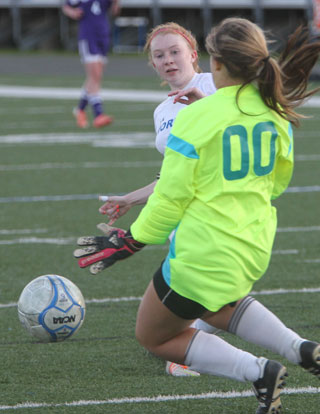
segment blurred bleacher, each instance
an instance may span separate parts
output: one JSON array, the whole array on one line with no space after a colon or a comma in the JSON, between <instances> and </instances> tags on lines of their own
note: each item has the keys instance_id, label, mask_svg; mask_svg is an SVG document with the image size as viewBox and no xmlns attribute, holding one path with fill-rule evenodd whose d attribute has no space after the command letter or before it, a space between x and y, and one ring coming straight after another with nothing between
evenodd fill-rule
<instances>
[{"instance_id":1,"label":"blurred bleacher","mask_svg":"<svg viewBox=\"0 0 320 414\"><path fill-rule=\"evenodd\" d=\"M182 24L193 32L199 40L200 45L204 44L204 39L211 27L225 17L233 15L245 17L254 21L264 28L272 30L278 44L284 41L292 30L302 22L311 26L313 17L313 0L120 0L122 10L120 18L113 19L113 47L115 52L142 50L146 32L153 26L166 21L175 21ZM77 46L77 23L70 20L63 15L61 8L64 0L0 0L0 48L16 48L21 50L44 49L62 49L75 50Z\"/></svg>"}]
</instances>

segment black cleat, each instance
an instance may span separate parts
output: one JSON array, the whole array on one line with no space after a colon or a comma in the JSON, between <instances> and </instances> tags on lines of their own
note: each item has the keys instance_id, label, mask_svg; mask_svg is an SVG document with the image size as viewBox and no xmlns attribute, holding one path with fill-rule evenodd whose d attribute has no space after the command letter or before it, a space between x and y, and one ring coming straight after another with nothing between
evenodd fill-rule
<instances>
[{"instance_id":1,"label":"black cleat","mask_svg":"<svg viewBox=\"0 0 320 414\"><path fill-rule=\"evenodd\" d=\"M255 414L280 414L282 406L281 407L280 395L281 389L284 388L285 382L285 377L288 376L286 368L278 362L271 360L267 360L264 366L263 376L253 383L253 388L256 396L259 402L259 406Z\"/></svg>"},{"instance_id":2,"label":"black cleat","mask_svg":"<svg viewBox=\"0 0 320 414\"><path fill-rule=\"evenodd\" d=\"M320 379L320 344L313 342L309 341L305 341L301 344L299 352L300 351L301 360L300 364L304 369L308 371L312 374L316 376Z\"/></svg>"}]
</instances>

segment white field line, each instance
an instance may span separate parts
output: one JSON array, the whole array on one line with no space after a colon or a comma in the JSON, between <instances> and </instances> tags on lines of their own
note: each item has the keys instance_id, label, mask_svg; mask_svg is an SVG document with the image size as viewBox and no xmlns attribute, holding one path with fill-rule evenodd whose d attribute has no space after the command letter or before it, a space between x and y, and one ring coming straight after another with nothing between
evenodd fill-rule
<instances>
[{"instance_id":1,"label":"white field line","mask_svg":"<svg viewBox=\"0 0 320 414\"><path fill-rule=\"evenodd\" d=\"M87 200L98 200L99 194L79 194L75 195L67 195L45 196L32 196L10 197L0 197L0 203L26 202L37 202L60 201L64 201Z\"/></svg>"},{"instance_id":2,"label":"white field line","mask_svg":"<svg viewBox=\"0 0 320 414\"><path fill-rule=\"evenodd\" d=\"M281 289L283 288L270 290L253 291L249 293L255 296L259 296L268 295L266 296L282 294L301 293L320 293L320 287L318 288L313 288L291 289ZM86 304L95 303L116 303L121 302L140 301L143 297L137 297L129 296L131 297L113 298L92 299L86 300ZM13 303L11 306L15 306Z\"/></svg>"},{"instance_id":3,"label":"white field line","mask_svg":"<svg viewBox=\"0 0 320 414\"><path fill-rule=\"evenodd\" d=\"M68 245L75 244L76 242L76 238L72 237L64 238L47 238L29 237L25 237L27 238L22 238L7 240L0 240L0 245L6 245L27 244L39 244Z\"/></svg>"},{"instance_id":4,"label":"white field line","mask_svg":"<svg viewBox=\"0 0 320 414\"><path fill-rule=\"evenodd\" d=\"M80 95L79 88L40 87L16 86L4 85L0 85L0 97L19 98L61 99L72 99L70 100L78 99ZM145 90L102 89L101 94L102 98L110 101L139 102L160 102L167 98L168 92L163 91ZM304 103L304 107L314 107L316 108L320 106L320 97L314 96Z\"/></svg>"},{"instance_id":5,"label":"white field line","mask_svg":"<svg viewBox=\"0 0 320 414\"><path fill-rule=\"evenodd\" d=\"M320 106L320 97L316 96L311 97L308 101L307 100L304 104L305 107L313 107L315 108Z\"/></svg>"},{"instance_id":6,"label":"white field line","mask_svg":"<svg viewBox=\"0 0 320 414\"><path fill-rule=\"evenodd\" d=\"M141 147L145 148L154 147L155 134L152 132L135 132L121 133L113 132L99 133L92 132L88 133L65 133L61 134L57 133L39 134L18 134L0 135L0 144L6 144L16 145L21 144L25 145L30 144L44 145L61 144L91 144L97 147L123 147L127 148L134 147Z\"/></svg>"},{"instance_id":7,"label":"white field line","mask_svg":"<svg viewBox=\"0 0 320 414\"><path fill-rule=\"evenodd\" d=\"M304 193L315 192L319 192L320 190L320 186L318 185L314 185L316 186L304 186L288 187L285 192L286 193Z\"/></svg>"},{"instance_id":8,"label":"white field line","mask_svg":"<svg viewBox=\"0 0 320 414\"><path fill-rule=\"evenodd\" d=\"M53 237L47 238L36 237L32 236L33 237L24 237L13 239L4 240L0 240L0 245L30 244L47 244L66 245L70 245L76 243L76 237L63 237L57 238ZM34 234L45 233L49 231L46 229L2 229L0 232L0 236L5 235L28 234ZM282 233L305 232L315 232L320 231L320 226L310 226L308 227L288 227L278 228L276 232ZM281 250L274 250L272 254L298 254L300 250L294 249L287 249ZM153 246L147 246L146 249L165 249L168 247L165 245L157 245Z\"/></svg>"},{"instance_id":9,"label":"white field line","mask_svg":"<svg viewBox=\"0 0 320 414\"><path fill-rule=\"evenodd\" d=\"M117 161L92 162L74 163L70 162L58 163L49 163L29 164L7 165L0 165L0 171L24 171L35 170L62 169L97 168L141 168L152 167L161 165L161 161L157 160L152 161Z\"/></svg>"},{"instance_id":10,"label":"white field line","mask_svg":"<svg viewBox=\"0 0 320 414\"><path fill-rule=\"evenodd\" d=\"M0 240L0 246L2 245L9 246L7 245L34 244L40 244L45 245L43 244L56 245L76 245L77 238L73 237L61 238L48 238L28 237L23 238L19 238L6 240ZM273 250L272 255L295 255L299 254L299 250L295 249L288 249L284 250ZM144 251L147 250L168 250L168 245L150 245L145 247Z\"/></svg>"},{"instance_id":11,"label":"white field line","mask_svg":"<svg viewBox=\"0 0 320 414\"><path fill-rule=\"evenodd\" d=\"M112 161L96 162L96 161L77 163L73 162L53 163L25 164L0 165L0 171L28 171L33 170L38 171L38 170L61 169L77 169L81 168L85 169L96 168L142 168L158 166L161 166L162 162L158 160L152 161ZM320 155L303 155L300 161L307 161L320 160Z\"/></svg>"},{"instance_id":12,"label":"white field line","mask_svg":"<svg viewBox=\"0 0 320 414\"><path fill-rule=\"evenodd\" d=\"M320 287L316 288L311 288L291 289L286 289L278 288L280 289L275 289L256 291L252 291L251 294L256 296L263 295L275 295L279 294L304 293L320 293Z\"/></svg>"},{"instance_id":13,"label":"white field line","mask_svg":"<svg viewBox=\"0 0 320 414\"><path fill-rule=\"evenodd\" d=\"M32 115L47 114L52 114L65 113L65 108L61 106L59 102L54 102L54 104L50 106L39 106L33 105L27 108L24 108L23 113ZM145 103L141 102L143 103L138 103L134 105L121 103L121 109L127 112L135 113L138 112L144 112L150 109L150 105L155 105L149 103ZM7 107L0 107L0 115L5 115L12 114L12 110ZM36 103L41 104L41 100Z\"/></svg>"},{"instance_id":14,"label":"white field line","mask_svg":"<svg viewBox=\"0 0 320 414\"><path fill-rule=\"evenodd\" d=\"M16 203L23 202L21 203L34 202L69 201L86 200L98 200L99 194L74 194L72 195L50 195L28 196L20 196L4 197L0 197L0 203ZM289 193L309 193L320 192L320 186L316 185L317 186L308 186L290 187L286 189L285 193L291 194ZM106 194L110 196L114 194Z\"/></svg>"},{"instance_id":15,"label":"white field line","mask_svg":"<svg viewBox=\"0 0 320 414\"><path fill-rule=\"evenodd\" d=\"M38 128L50 129L54 129L58 126L60 129L70 127L70 122L72 122L73 124L71 114L69 120L57 119L56 117L52 117L48 119L44 119L40 117L34 117L27 120L20 120L19 125L20 129L27 133L27 131L33 131ZM140 118L135 118L131 119L128 116L117 118L116 123L118 127L130 127L131 131L135 127L149 127L152 131L152 120L150 117ZM17 121L8 121L4 124L3 120L1 125L4 130L4 128L8 131L17 129Z\"/></svg>"},{"instance_id":16,"label":"white field line","mask_svg":"<svg viewBox=\"0 0 320 414\"><path fill-rule=\"evenodd\" d=\"M287 227L279 228L278 227L277 232L281 233L288 232L309 232L320 231L320 226L311 226L307 227Z\"/></svg>"},{"instance_id":17,"label":"white field line","mask_svg":"<svg viewBox=\"0 0 320 414\"><path fill-rule=\"evenodd\" d=\"M7 235L24 234L32 234L47 233L48 231L48 229L37 228L35 229L0 229L0 236L3 235Z\"/></svg>"},{"instance_id":18,"label":"white field line","mask_svg":"<svg viewBox=\"0 0 320 414\"><path fill-rule=\"evenodd\" d=\"M297 154L299 155L295 155L295 161L319 161L320 159L320 154Z\"/></svg>"},{"instance_id":19,"label":"white field line","mask_svg":"<svg viewBox=\"0 0 320 414\"><path fill-rule=\"evenodd\" d=\"M24 98L55 99L72 100L80 98L80 93L79 88L38 87L12 86L0 85L0 97L13 98ZM168 92L148 90L127 90L103 89L101 92L101 97L110 101L137 102L152 102L159 103L168 97Z\"/></svg>"},{"instance_id":20,"label":"white field line","mask_svg":"<svg viewBox=\"0 0 320 414\"><path fill-rule=\"evenodd\" d=\"M250 294L254 296L266 296L279 295L303 293L311 294L312 293L320 293L320 286L315 288L288 289L282 289L282 288L270 290L252 291ZM141 301L142 297L140 296L131 296L127 297L120 297L112 298L108 297L99 299L94 298L85 300L86 304L97 303L97 304L102 303L115 303L130 302ZM12 308L17 306L17 302L9 302L11 303L1 304L0 302L0 309Z\"/></svg>"},{"instance_id":21,"label":"white field line","mask_svg":"<svg viewBox=\"0 0 320 414\"><path fill-rule=\"evenodd\" d=\"M198 394L170 395L161 395L153 397L130 397L101 400L83 400L68 402L53 404L55 403L33 403L29 402L12 405L0 405L0 410L14 410L25 409L46 408L71 407L107 405L137 404L142 403L158 403L174 401L218 399L229 399L253 397L254 393L250 390L239 392L234 391L228 392L214 392ZM320 394L320 388L313 387L292 388L284 389L281 394Z\"/></svg>"},{"instance_id":22,"label":"white field line","mask_svg":"<svg viewBox=\"0 0 320 414\"><path fill-rule=\"evenodd\" d=\"M60 103L56 101L56 106L50 106L38 107L33 105L28 108L23 109L23 113L26 115L31 115L37 117L31 119L38 119L35 121L35 126L39 126L45 123L48 125L54 121L56 121L56 117L54 117L48 121L42 120L39 117L39 115L48 115L65 114L66 109L60 106ZM151 109L155 106L153 103L140 103L133 105L129 103L126 106L123 102L121 105L121 110L127 113L131 114L135 114L140 112L144 114ZM4 119L8 114L12 114L12 110L9 108L5 108L1 107L0 110L0 115ZM32 124L29 119L24 119L21 124L24 127L28 127ZM13 121L6 121L6 129L7 129L15 125ZM127 122L129 121L135 124L135 119L131 119L128 117L122 119L122 121ZM148 122L148 125L150 125L150 118L138 118L144 123ZM64 120L62 124L59 120L59 126L66 125ZM117 119L117 126L119 123L120 119ZM125 124L121 122L121 125L125 125Z\"/></svg>"},{"instance_id":23,"label":"white field line","mask_svg":"<svg viewBox=\"0 0 320 414\"><path fill-rule=\"evenodd\" d=\"M136 147L145 148L154 147L155 134L152 132L130 132L126 133L108 132L104 133L94 132L88 132L86 133L57 133L37 134L33 133L29 134L14 134L0 135L0 144L9 145L21 145L35 144L42 145L65 144L90 144L95 147ZM320 160L320 154L295 154L295 161L316 161ZM317 137L317 131L311 133L313 137ZM132 121L130 121L130 125L133 126ZM34 122L30 125L34 126Z\"/></svg>"},{"instance_id":24,"label":"white field line","mask_svg":"<svg viewBox=\"0 0 320 414\"><path fill-rule=\"evenodd\" d=\"M34 133L14 134L0 135L0 144L11 145L25 145L32 144L42 145L65 144L90 144L96 147L119 147L127 145L129 147L139 146L147 148L154 145L155 134L152 132L132 132L124 133L110 132L100 133L96 132L78 133L57 133L38 134ZM311 155L307 154L295 155L295 161L316 161L320 158L318 154ZM317 131L310 131L302 135L295 134L295 138L299 139L314 138L318 139L318 135ZM135 120L118 120L118 125L125 126L141 125L141 120L133 121ZM41 122L37 121L30 121L29 123L23 122L23 129L39 127L45 125ZM6 127L16 128L16 123L8 124L7 122ZM67 126L70 124L59 121L59 126ZM148 120L146 125L151 124Z\"/></svg>"}]
</instances>

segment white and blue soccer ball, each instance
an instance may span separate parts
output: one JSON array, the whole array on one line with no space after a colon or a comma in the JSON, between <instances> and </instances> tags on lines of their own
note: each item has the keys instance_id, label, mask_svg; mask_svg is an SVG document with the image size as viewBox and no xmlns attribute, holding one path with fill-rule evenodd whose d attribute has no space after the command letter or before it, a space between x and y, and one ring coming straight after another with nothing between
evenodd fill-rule
<instances>
[{"instance_id":1,"label":"white and blue soccer ball","mask_svg":"<svg viewBox=\"0 0 320 414\"><path fill-rule=\"evenodd\" d=\"M21 294L18 303L18 314L20 321L25 329L33 336L41 342L56 342L65 340L75 334L79 329L84 321L85 313L85 302L82 294L79 288L72 282L66 278L58 275L49 274L40 276L34 279L26 285Z\"/></svg>"}]
</instances>

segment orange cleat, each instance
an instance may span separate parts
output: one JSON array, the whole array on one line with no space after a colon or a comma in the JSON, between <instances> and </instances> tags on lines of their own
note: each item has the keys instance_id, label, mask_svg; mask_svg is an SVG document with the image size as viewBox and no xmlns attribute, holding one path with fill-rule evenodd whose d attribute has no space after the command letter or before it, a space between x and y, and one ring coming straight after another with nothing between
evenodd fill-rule
<instances>
[{"instance_id":1,"label":"orange cleat","mask_svg":"<svg viewBox=\"0 0 320 414\"><path fill-rule=\"evenodd\" d=\"M88 126L88 122L86 112L77 108L74 108L73 113L74 116L76 120L77 126L81 128L87 128Z\"/></svg>"},{"instance_id":2,"label":"orange cleat","mask_svg":"<svg viewBox=\"0 0 320 414\"><path fill-rule=\"evenodd\" d=\"M200 373L197 372L192 370L188 367L184 365L178 364L173 362L167 361L166 364L166 373L173 376L180 377L187 377L194 376L192 377L200 376Z\"/></svg>"},{"instance_id":3,"label":"orange cleat","mask_svg":"<svg viewBox=\"0 0 320 414\"><path fill-rule=\"evenodd\" d=\"M108 125L112 123L113 121L113 117L109 116L105 114L100 114L95 118L93 122L93 126L96 128L100 128Z\"/></svg>"}]
</instances>

